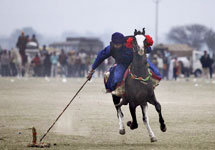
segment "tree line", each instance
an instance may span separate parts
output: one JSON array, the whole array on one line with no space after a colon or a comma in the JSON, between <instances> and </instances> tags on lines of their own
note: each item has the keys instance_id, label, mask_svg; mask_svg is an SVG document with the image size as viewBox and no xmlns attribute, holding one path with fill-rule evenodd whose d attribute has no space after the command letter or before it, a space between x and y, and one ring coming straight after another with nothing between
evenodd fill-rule
<instances>
[{"instance_id":1,"label":"tree line","mask_svg":"<svg viewBox=\"0 0 215 150\"><path fill-rule=\"evenodd\" d=\"M175 43L184 44L186 44L190 46L199 50L205 46L207 46L208 50L212 52L215 52L215 32L213 31L214 30L203 25L197 24L190 24L192 25L188 25L176 26L172 28L171 29L168 33L167 35L167 39Z\"/></svg>"},{"instance_id":2,"label":"tree line","mask_svg":"<svg viewBox=\"0 0 215 150\"><path fill-rule=\"evenodd\" d=\"M202 47L207 46L208 50L215 52L215 34L214 30L203 25L199 24L192 24L188 25L184 25L172 27L167 34L166 38L170 41L181 44L186 44L198 50L200 50ZM27 34L31 35L36 33L37 36L40 43L45 44L49 43L54 39L45 39L43 35L38 33L31 27L25 27L23 28L14 30L8 38L4 38L0 37L0 46L5 49L4 45L9 45L7 46L11 48L14 47L16 41L21 31L23 31ZM4 43L9 43L7 44Z\"/></svg>"}]
</instances>

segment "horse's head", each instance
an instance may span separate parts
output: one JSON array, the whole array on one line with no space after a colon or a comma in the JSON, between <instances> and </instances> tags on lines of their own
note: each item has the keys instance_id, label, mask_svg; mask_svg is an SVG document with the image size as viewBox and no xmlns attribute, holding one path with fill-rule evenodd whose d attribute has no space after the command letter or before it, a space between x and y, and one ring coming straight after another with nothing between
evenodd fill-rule
<instances>
[{"instance_id":1,"label":"horse's head","mask_svg":"<svg viewBox=\"0 0 215 150\"><path fill-rule=\"evenodd\" d=\"M134 35L129 37L127 41L127 43L130 43L127 45L132 47L134 52L132 65L135 66L137 67L135 68L140 68L138 67L145 68L143 67L148 68L146 67L147 61L147 56L146 58L147 48L153 44L153 40L152 39L149 35L145 35L145 29L144 27L142 31L137 31L135 28Z\"/></svg>"},{"instance_id":2,"label":"horse's head","mask_svg":"<svg viewBox=\"0 0 215 150\"><path fill-rule=\"evenodd\" d=\"M135 28L134 35L129 37L127 41L127 45L126 46L130 48L133 48L134 52L138 54L140 56L146 55L147 49L147 47L152 46L153 42L152 38L150 37L152 36L146 35L145 34L145 29L144 27L141 33L141 31L137 31Z\"/></svg>"},{"instance_id":3,"label":"horse's head","mask_svg":"<svg viewBox=\"0 0 215 150\"><path fill-rule=\"evenodd\" d=\"M144 27L141 33L141 31L137 31L135 28L134 35L134 40L133 45L134 49L138 54L138 55L142 56L146 54L146 50L147 46L145 34L145 29Z\"/></svg>"}]
</instances>

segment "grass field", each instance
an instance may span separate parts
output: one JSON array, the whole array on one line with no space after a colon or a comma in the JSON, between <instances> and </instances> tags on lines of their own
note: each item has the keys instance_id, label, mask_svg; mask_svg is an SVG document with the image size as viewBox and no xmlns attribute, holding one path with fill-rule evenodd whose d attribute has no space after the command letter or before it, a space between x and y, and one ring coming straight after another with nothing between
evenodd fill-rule
<instances>
[{"instance_id":1,"label":"grass field","mask_svg":"<svg viewBox=\"0 0 215 150\"><path fill-rule=\"evenodd\" d=\"M156 143L151 143L145 126L142 121L141 108L137 107L137 117L139 125L138 129L132 131L126 126L126 135L121 135L117 132L119 127L115 109L110 94L106 94L104 88L103 79L93 79L93 81L88 83L79 94L59 120L49 134L45 137L44 142L51 143L51 147L46 149L53 149L60 150L69 149L80 150L78 149L107 150L113 149L120 150L137 150L141 149L148 150L199 150L215 149L215 86L214 81L209 83L193 79L187 82L183 80L179 81L162 81L155 91L158 101L161 103L163 116L167 126L167 132L163 133L159 128L158 114L152 105L149 105L149 114L150 124L158 140ZM37 149L35 148L28 148L26 144L31 143L32 139L31 127L35 126L37 130L38 139L44 134L86 79L71 79L63 80L59 78L54 79L36 78L25 78L21 79L13 78L0 78L0 150L12 150ZM123 106L122 109L124 113L124 124L131 119L128 106ZM52 145L56 142L56 146Z\"/></svg>"}]
</instances>

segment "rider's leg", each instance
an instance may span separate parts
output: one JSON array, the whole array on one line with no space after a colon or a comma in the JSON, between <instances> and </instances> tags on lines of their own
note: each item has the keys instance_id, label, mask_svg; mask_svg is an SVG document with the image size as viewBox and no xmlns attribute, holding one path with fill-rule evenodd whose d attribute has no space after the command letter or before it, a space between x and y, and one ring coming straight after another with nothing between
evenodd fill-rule
<instances>
[{"instance_id":1,"label":"rider's leg","mask_svg":"<svg viewBox=\"0 0 215 150\"><path fill-rule=\"evenodd\" d=\"M120 64L118 64L115 69L114 71L113 80L111 84L111 89L113 92L111 93L120 97L122 97L122 94L124 94L124 84L121 84L122 79L123 81L123 76L127 68L127 66Z\"/></svg>"}]
</instances>

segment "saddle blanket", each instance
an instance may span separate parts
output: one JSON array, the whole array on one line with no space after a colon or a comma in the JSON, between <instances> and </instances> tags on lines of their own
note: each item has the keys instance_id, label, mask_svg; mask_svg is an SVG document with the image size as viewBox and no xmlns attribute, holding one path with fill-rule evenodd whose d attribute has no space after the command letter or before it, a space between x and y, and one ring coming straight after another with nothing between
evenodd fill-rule
<instances>
[{"instance_id":1,"label":"saddle blanket","mask_svg":"<svg viewBox=\"0 0 215 150\"><path fill-rule=\"evenodd\" d=\"M111 93L117 96L122 97L124 94L125 96L125 81L129 73L129 69L126 70L123 76L123 80L119 83L117 85L115 90L113 91L111 91L109 85L111 84L108 84L112 81L110 80L113 80L113 75L112 75L114 70L116 66L116 65L112 67L111 67L109 71L104 74L104 82L106 90L107 93ZM158 76L150 69L151 74L152 72L151 80L153 84L154 87L158 86L161 79L162 78Z\"/></svg>"}]
</instances>

